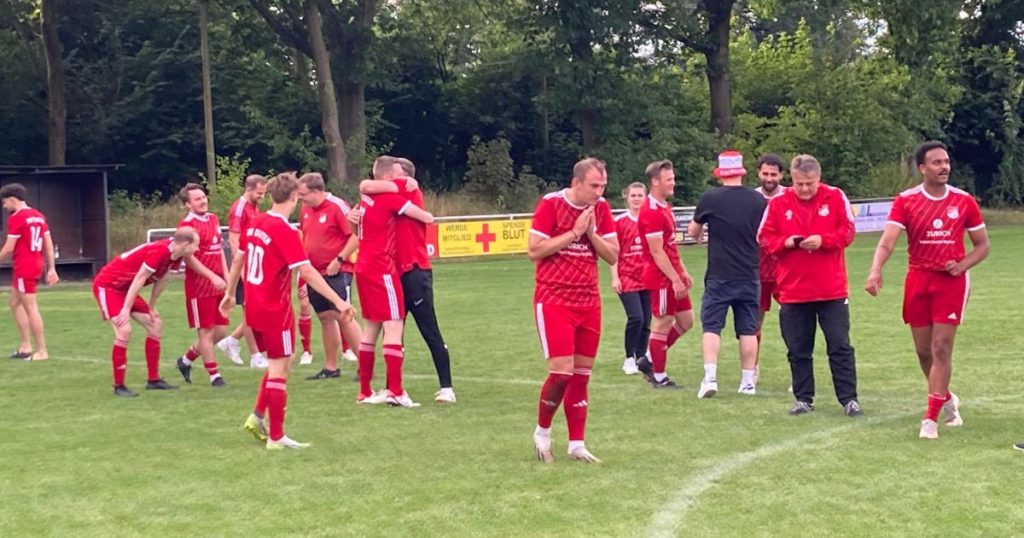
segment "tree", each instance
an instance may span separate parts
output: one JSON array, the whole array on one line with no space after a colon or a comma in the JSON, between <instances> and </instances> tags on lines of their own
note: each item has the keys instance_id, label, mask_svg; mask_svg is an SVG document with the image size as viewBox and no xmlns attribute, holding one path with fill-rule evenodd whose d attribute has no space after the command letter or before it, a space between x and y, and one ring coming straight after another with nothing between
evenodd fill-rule
<instances>
[{"instance_id":1,"label":"tree","mask_svg":"<svg viewBox=\"0 0 1024 538\"><path fill-rule=\"evenodd\" d=\"M49 121L49 165L54 166L63 166L66 161L66 152L67 136L66 131L67 109L62 48L58 32L59 0L42 0L40 9L41 19L41 31L43 39L47 69L47 90Z\"/></svg>"},{"instance_id":2,"label":"tree","mask_svg":"<svg viewBox=\"0 0 1024 538\"><path fill-rule=\"evenodd\" d=\"M346 150L340 129L339 116L330 60L322 32L322 25L318 7L315 0L305 0L305 17L308 28L309 42L315 64L318 92L320 97L322 118L321 122L327 147L329 180L340 186L350 176L346 167Z\"/></svg>"},{"instance_id":3,"label":"tree","mask_svg":"<svg viewBox=\"0 0 1024 538\"><path fill-rule=\"evenodd\" d=\"M208 33L208 0L198 0L199 22L200 50L202 73L203 124L206 159L206 177L212 187L216 185L216 153L214 143L214 133L211 80L210 71L210 53Z\"/></svg>"}]
</instances>

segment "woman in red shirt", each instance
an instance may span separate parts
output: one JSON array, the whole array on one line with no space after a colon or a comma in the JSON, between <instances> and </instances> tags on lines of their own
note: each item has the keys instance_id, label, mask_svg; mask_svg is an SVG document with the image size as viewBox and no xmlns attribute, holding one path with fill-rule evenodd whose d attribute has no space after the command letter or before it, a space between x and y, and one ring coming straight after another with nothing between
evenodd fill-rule
<instances>
[{"instance_id":1,"label":"woman in red shirt","mask_svg":"<svg viewBox=\"0 0 1024 538\"><path fill-rule=\"evenodd\" d=\"M628 375L633 375L639 372L636 365L637 360L646 355L650 329L651 313L649 292L643 288L642 277L644 268L642 239L640 235L637 223L640 208L646 199L646 188L643 183L633 182L622 192L627 204L627 211L615 217L616 229L620 247L617 263L611 266L612 280L612 287L618 294L626 313L627 319L625 331L625 358L622 369Z\"/></svg>"}]
</instances>

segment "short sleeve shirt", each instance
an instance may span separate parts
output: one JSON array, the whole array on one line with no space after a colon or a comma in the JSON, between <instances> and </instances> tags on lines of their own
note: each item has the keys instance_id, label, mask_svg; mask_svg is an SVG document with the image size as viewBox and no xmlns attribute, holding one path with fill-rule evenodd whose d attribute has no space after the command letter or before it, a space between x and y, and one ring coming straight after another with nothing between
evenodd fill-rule
<instances>
[{"instance_id":1,"label":"short sleeve shirt","mask_svg":"<svg viewBox=\"0 0 1024 538\"><path fill-rule=\"evenodd\" d=\"M693 221L708 225L708 265L705 278L711 280L759 280L759 268L760 248L757 241L758 228L766 206L764 197L753 189L745 186L720 186L705 192L698 202Z\"/></svg>"},{"instance_id":2,"label":"short sleeve shirt","mask_svg":"<svg viewBox=\"0 0 1024 538\"><path fill-rule=\"evenodd\" d=\"M294 315L291 292L292 270L309 262L300 240L298 231L292 228L285 217L273 212L267 212L255 218L252 225L243 237L240 246L247 256L243 278L245 298L244 309L246 323L252 328L262 331L288 331L294 327Z\"/></svg>"},{"instance_id":3,"label":"short sleeve shirt","mask_svg":"<svg viewBox=\"0 0 1024 538\"><path fill-rule=\"evenodd\" d=\"M901 193L895 199L887 221L906 230L908 237L909 268L944 272L947 261L959 261L965 256L964 231L975 231L985 227L980 208L976 200L967 192L948 185L945 195L940 198L930 197L921 184Z\"/></svg>"}]
</instances>

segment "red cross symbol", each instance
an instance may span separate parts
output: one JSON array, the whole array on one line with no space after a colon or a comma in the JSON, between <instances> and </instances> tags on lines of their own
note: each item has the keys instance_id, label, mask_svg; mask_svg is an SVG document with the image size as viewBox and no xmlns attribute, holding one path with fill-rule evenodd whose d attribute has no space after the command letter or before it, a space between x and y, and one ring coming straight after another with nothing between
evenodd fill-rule
<instances>
[{"instance_id":1,"label":"red cross symbol","mask_svg":"<svg viewBox=\"0 0 1024 538\"><path fill-rule=\"evenodd\" d=\"M483 252L489 252L489 243L496 241L496 236L494 233L490 233L488 223L483 223L482 228L482 233L475 235L475 241L482 244L483 248Z\"/></svg>"}]
</instances>

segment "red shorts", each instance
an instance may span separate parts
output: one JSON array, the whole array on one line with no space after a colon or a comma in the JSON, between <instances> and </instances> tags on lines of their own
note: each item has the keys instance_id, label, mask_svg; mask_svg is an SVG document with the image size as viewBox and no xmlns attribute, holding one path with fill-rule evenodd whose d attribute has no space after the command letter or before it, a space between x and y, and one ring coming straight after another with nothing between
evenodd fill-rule
<instances>
[{"instance_id":1,"label":"red shorts","mask_svg":"<svg viewBox=\"0 0 1024 538\"><path fill-rule=\"evenodd\" d=\"M651 308L652 314L656 317L671 316L677 313L692 310L692 304L688 292L681 300L676 300L673 289L670 287L653 290L650 290L651 300Z\"/></svg>"},{"instance_id":2,"label":"red shorts","mask_svg":"<svg viewBox=\"0 0 1024 538\"><path fill-rule=\"evenodd\" d=\"M124 306L126 294L119 291L98 286L93 284L93 294L100 308L104 320L108 320L120 313ZM146 302L141 296L137 295L134 300L130 310L131 313L140 313L147 314L150 312L150 308Z\"/></svg>"},{"instance_id":3,"label":"red shorts","mask_svg":"<svg viewBox=\"0 0 1024 538\"><path fill-rule=\"evenodd\" d=\"M256 341L258 349L262 350L267 358L273 360L291 358L294 352L295 334L294 325L291 328L277 331L265 331L256 329L252 329L253 336Z\"/></svg>"},{"instance_id":4,"label":"red shorts","mask_svg":"<svg viewBox=\"0 0 1024 538\"><path fill-rule=\"evenodd\" d=\"M963 319L970 290L970 279L967 273L954 277L945 272L935 271L909 270L905 282L903 308L903 320L912 327L923 327L935 324L959 325Z\"/></svg>"},{"instance_id":5,"label":"red shorts","mask_svg":"<svg viewBox=\"0 0 1024 538\"><path fill-rule=\"evenodd\" d=\"M535 320L545 358L580 356L592 358L596 357L600 340L601 326L601 308L578 308L540 303L535 303Z\"/></svg>"},{"instance_id":6,"label":"red shorts","mask_svg":"<svg viewBox=\"0 0 1024 538\"><path fill-rule=\"evenodd\" d=\"M403 290L398 275L390 274L379 274L357 273L356 278L356 284L362 316L365 320L376 322L394 321L404 319L406 315Z\"/></svg>"},{"instance_id":7,"label":"red shorts","mask_svg":"<svg viewBox=\"0 0 1024 538\"><path fill-rule=\"evenodd\" d=\"M190 298L186 296L186 308L189 328L196 329L211 329L217 326L227 326L229 323L229 319L220 313L219 308L223 295L198 298Z\"/></svg>"},{"instance_id":8,"label":"red shorts","mask_svg":"<svg viewBox=\"0 0 1024 538\"><path fill-rule=\"evenodd\" d=\"M38 278L31 278L15 275L12 278L12 287L21 293L26 294L33 294L37 293L37 288Z\"/></svg>"},{"instance_id":9,"label":"red shorts","mask_svg":"<svg viewBox=\"0 0 1024 538\"><path fill-rule=\"evenodd\" d=\"M760 281L760 312L766 312L770 311L773 297L777 303L778 299L776 293L775 293L777 285L776 281Z\"/></svg>"}]
</instances>

